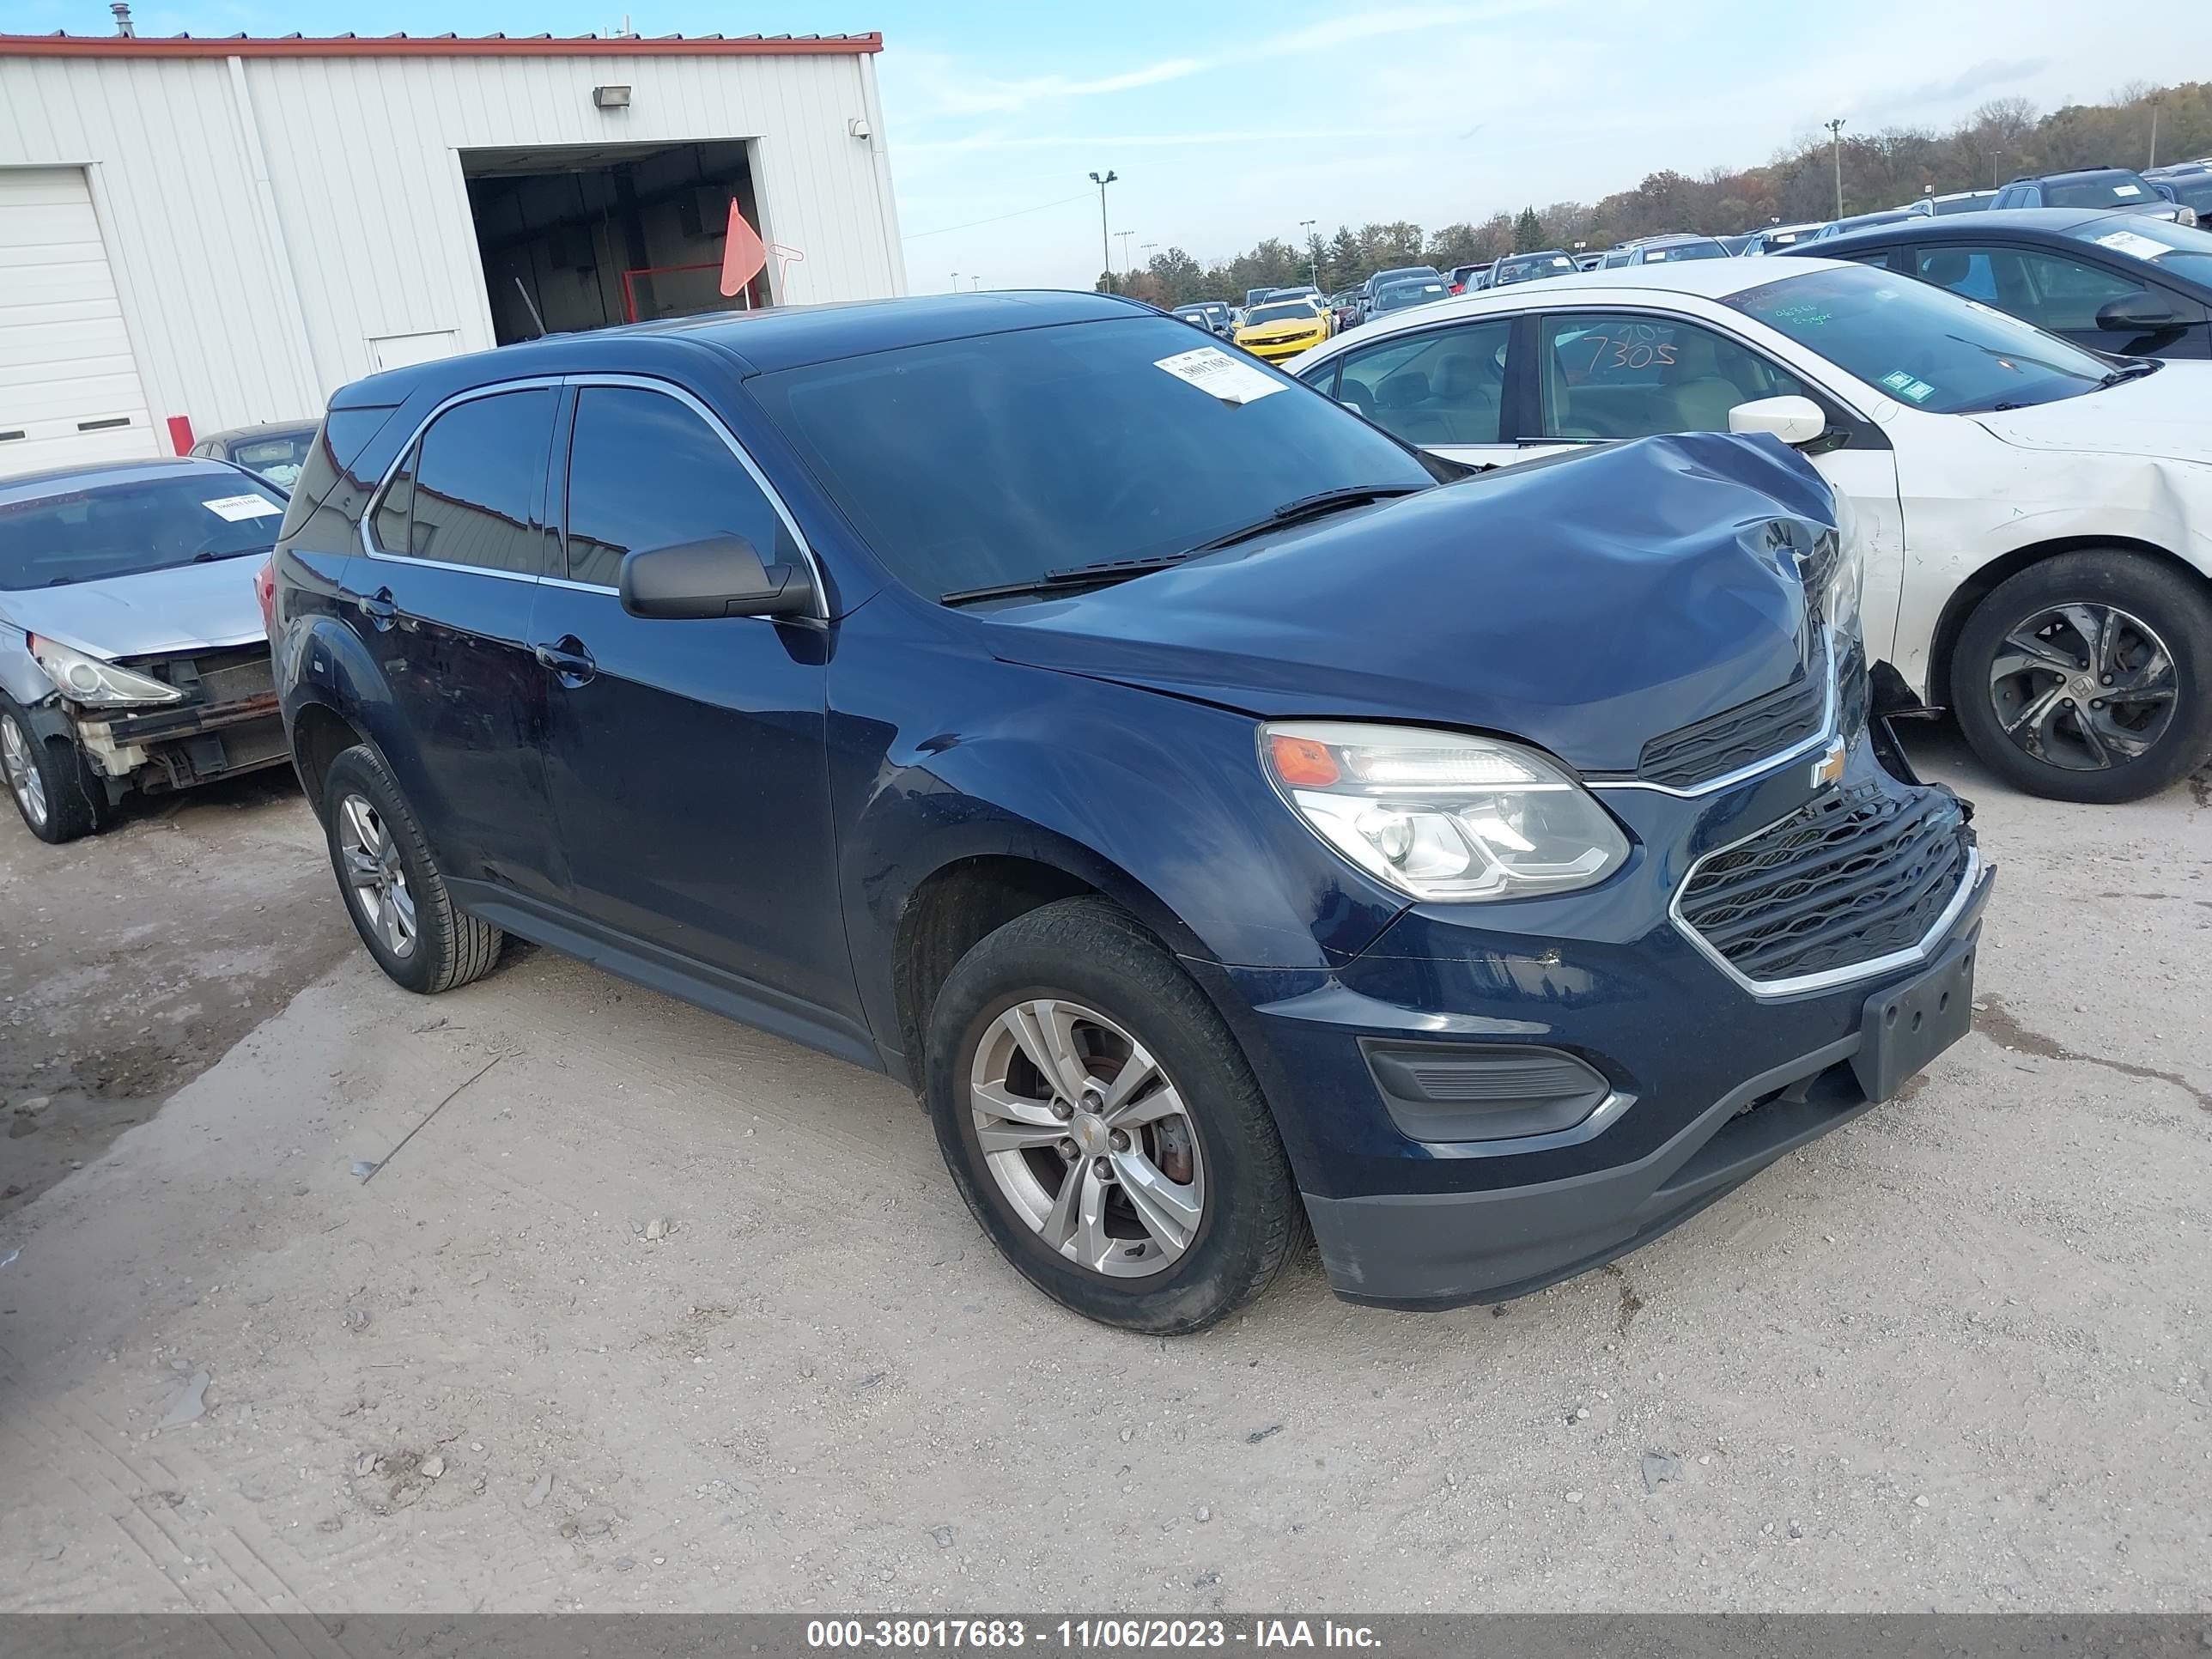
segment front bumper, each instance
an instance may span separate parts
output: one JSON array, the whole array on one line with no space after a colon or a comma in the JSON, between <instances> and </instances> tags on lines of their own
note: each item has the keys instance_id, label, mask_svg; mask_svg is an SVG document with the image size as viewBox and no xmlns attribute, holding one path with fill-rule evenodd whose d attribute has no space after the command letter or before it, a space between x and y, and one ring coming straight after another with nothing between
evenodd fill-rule
<instances>
[{"instance_id":1,"label":"front bumper","mask_svg":"<svg viewBox=\"0 0 2212 1659\"><path fill-rule=\"evenodd\" d=\"M1786 1152L1875 1104L1859 1073L1897 1081L1860 1057L1867 1003L1972 955L1993 876L1976 860L1911 960L1802 993L1773 995L1724 970L1669 917L1669 902L1700 857L1805 805L1806 770L1796 763L1698 800L1644 792L1606 796L1638 843L1627 867L1590 893L1482 908L1483 928L1467 925L1473 907L1413 907L1359 957L1328 974L1206 969L1274 1106L1334 1288L1346 1299L1392 1307L1437 1308L1524 1294L1632 1249L1686 1218ZM1452 1051L1549 1057L1553 1093L1571 1093L1574 1074L1600 1079L1571 1123L1550 1122L1517 1102L1506 1136L1434 1139L1371 1061L1378 1049L1408 1054L1448 1084ZM1927 793L1887 776L1863 739L1851 754L1847 780L1915 797ZM1438 1106L1427 1122L1449 1123L1452 1108Z\"/></svg>"}]
</instances>

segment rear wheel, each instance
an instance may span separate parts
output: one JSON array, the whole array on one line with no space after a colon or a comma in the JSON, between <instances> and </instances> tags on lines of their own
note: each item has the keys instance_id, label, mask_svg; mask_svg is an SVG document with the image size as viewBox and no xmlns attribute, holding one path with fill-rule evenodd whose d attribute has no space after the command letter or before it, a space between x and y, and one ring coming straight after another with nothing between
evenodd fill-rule
<instances>
[{"instance_id":1,"label":"rear wheel","mask_svg":"<svg viewBox=\"0 0 2212 1659\"><path fill-rule=\"evenodd\" d=\"M453 902L430 848L398 787L375 751L364 744L347 748L332 761L325 776L322 817L334 871L357 933L386 975L405 988L425 994L443 992L479 978L495 965L503 939L501 930L461 912Z\"/></svg>"},{"instance_id":2,"label":"rear wheel","mask_svg":"<svg viewBox=\"0 0 2212 1659\"><path fill-rule=\"evenodd\" d=\"M0 699L0 775L26 824L36 836L51 843L62 843L86 836L100 827L106 804L106 788L76 744L66 737L39 738L27 714L15 703Z\"/></svg>"},{"instance_id":3,"label":"rear wheel","mask_svg":"<svg viewBox=\"0 0 2212 1659\"><path fill-rule=\"evenodd\" d=\"M1980 601L1962 630L1953 658L1951 697L1964 733L1982 759L2010 782L2033 793L2075 801L2112 805L2148 796L2177 781L2212 756L2212 605L2191 577L2135 553L2087 550L2054 556L2008 578Z\"/></svg>"},{"instance_id":4,"label":"rear wheel","mask_svg":"<svg viewBox=\"0 0 2212 1659\"><path fill-rule=\"evenodd\" d=\"M930 1017L926 1056L926 1093L945 1161L973 1213L1011 1263L1051 1297L1097 1321L1135 1331L1178 1334L1209 1326L1261 1292L1279 1272L1300 1233L1303 1209L1267 1106L1233 1036L1171 955L1122 911L1102 900L1079 897L1042 907L1011 922L973 948L949 975Z\"/></svg>"}]
</instances>

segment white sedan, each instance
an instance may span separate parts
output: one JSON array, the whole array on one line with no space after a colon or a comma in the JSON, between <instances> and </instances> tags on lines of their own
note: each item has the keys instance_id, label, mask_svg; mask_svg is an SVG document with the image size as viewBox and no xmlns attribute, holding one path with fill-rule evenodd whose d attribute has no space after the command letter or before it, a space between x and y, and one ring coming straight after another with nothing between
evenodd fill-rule
<instances>
[{"instance_id":1,"label":"white sedan","mask_svg":"<svg viewBox=\"0 0 2212 1659\"><path fill-rule=\"evenodd\" d=\"M1809 259L1715 261L1590 273L1443 301L1388 317L1290 361L1285 369L1410 442L1481 467L1661 433L1722 430L1770 434L1799 448L1851 507L1867 562L1863 617L1870 657L1892 663L1930 703L1951 706L1978 754L2020 787L2063 799L2118 803L2170 786L2212 755L2212 364L2114 358L2089 352L1995 310L1908 277L1854 264Z\"/></svg>"}]
</instances>

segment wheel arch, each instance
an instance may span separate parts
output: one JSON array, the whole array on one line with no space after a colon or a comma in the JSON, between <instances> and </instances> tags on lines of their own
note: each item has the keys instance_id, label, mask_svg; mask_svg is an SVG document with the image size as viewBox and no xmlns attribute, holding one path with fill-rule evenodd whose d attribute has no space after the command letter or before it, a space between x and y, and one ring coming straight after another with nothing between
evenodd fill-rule
<instances>
[{"instance_id":1,"label":"wheel arch","mask_svg":"<svg viewBox=\"0 0 2212 1659\"><path fill-rule=\"evenodd\" d=\"M297 705L290 722L290 742L294 768L306 793L311 811L321 818L323 787L331 763L347 748L370 742L365 734L329 702L311 699Z\"/></svg>"},{"instance_id":2,"label":"wheel arch","mask_svg":"<svg viewBox=\"0 0 2212 1659\"><path fill-rule=\"evenodd\" d=\"M2069 552L2106 550L2139 555L2184 575L2208 601L2212 601L2212 575L2169 549L2137 538L2105 534L2078 534L2029 544L1990 559L1962 580L1947 599L1932 636L1925 685L1930 703L1948 702L1954 653L1969 618L1983 599L2005 580L2050 558Z\"/></svg>"},{"instance_id":3,"label":"wheel arch","mask_svg":"<svg viewBox=\"0 0 2212 1659\"><path fill-rule=\"evenodd\" d=\"M962 957L991 933L1027 912L1066 898L1094 895L1116 904L1176 955L1204 954L1204 945L1165 903L1124 870L1096 853L1032 824L1020 838L994 837L998 844L941 847L931 867L908 887L890 922L888 995L900 1054L884 1056L895 1072L919 1087L924 1028L939 988Z\"/></svg>"}]
</instances>

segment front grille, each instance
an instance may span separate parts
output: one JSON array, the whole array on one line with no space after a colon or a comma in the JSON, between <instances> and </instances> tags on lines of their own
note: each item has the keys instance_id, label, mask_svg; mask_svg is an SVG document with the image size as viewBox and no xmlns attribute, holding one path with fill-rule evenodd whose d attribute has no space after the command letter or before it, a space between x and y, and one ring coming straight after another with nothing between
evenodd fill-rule
<instances>
[{"instance_id":1,"label":"front grille","mask_svg":"<svg viewBox=\"0 0 2212 1659\"><path fill-rule=\"evenodd\" d=\"M1737 845L1703 858L1693 868L1676 904L1680 920L1746 978L1759 983L1779 981L1868 963L1918 945L1948 907L1966 875L1973 838L1955 799L1943 791L1893 794L1872 783L1827 794Z\"/></svg>"},{"instance_id":2,"label":"front grille","mask_svg":"<svg viewBox=\"0 0 2212 1659\"><path fill-rule=\"evenodd\" d=\"M1734 708L1649 740L1641 750L1637 775L1644 781L1678 788L1691 788L1778 754L1820 732L1826 713L1826 673L1824 656L1820 674L1802 669L1785 685Z\"/></svg>"}]
</instances>

